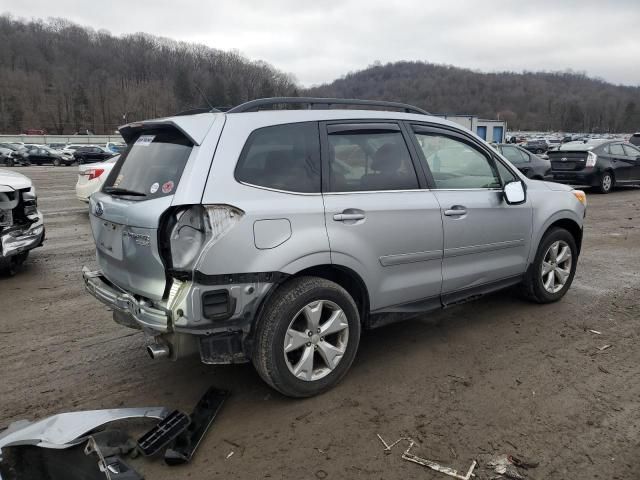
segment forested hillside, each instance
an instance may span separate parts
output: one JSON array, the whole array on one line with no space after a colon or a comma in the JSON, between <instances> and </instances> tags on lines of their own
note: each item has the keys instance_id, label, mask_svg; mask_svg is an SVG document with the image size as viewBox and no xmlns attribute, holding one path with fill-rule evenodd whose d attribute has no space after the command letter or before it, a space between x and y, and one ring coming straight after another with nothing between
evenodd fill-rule
<instances>
[{"instance_id":1,"label":"forested hillside","mask_svg":"<svg viewBox=\"0 0 640 480\"><path fill-rule=\"evenodd\" d=\"M431 112L476 114L482 117L506 119L511 129L534 130L628 132L640 130L640 87L617 86L577 73L480 73L466 69L420 62L409 62L403 61L384 65L379 64L347 75L329 84L309 89L307 94L321 96L379 99L401 101L417 105Z\"/></svg>"},{"instance_id":2,"label":"forested hillside","mask_svg":"<svg viewBox=\"0 0 640 480\"><path fill-rule=\"evenodd\" d=\"M296 87L291 78L263 62L251 61L234 52L225 52L198 45L177 42L144 34L116 37L105 31L95 31L58 19L48 21L22 22L7 16L0 16L0 133L16 133L29 128L44 129L53 134L71 133L87 128L96 133L111 132L126 121L162 116L190 108L207 106L196 86L198 86L215 106L234 105L256 97L296 94Z\"/></svg>"},{"instance_id":3,"label":"forested hillside","mask_svg":"<svg viewBox=\"0 0 640 480\"><path fill-rule=\"evenodd\" d=\"M15 133L30 129L45 129L50 133L73 133L87 128L98 134L112 132L117 126L129 121L172 114L190 108L207 106L199 88L214 106L231 106L253 98L299 94L401 101L414 104L435 113L463 113L508 120L511 129L542 130L624 132L640 130L640 88L617 86L576 73L481 73L456 67L406 61L374 66L349 74L329 84L304 90L288 75L263 62L250 60L235 52L227 52L143 34L120 36L85 28L61 19L42 21L22 21L0 15L0 133Z\"/></svg>"}]
</instances>

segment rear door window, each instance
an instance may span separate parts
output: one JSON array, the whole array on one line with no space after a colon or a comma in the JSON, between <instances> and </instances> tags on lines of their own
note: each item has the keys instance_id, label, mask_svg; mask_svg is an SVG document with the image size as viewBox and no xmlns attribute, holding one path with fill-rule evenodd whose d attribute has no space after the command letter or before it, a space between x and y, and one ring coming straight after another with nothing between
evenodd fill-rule
<instances>
[{"instance_id":1,"label":"rear door window","mask_svg":"<svg viewBox=\"0 0 640 480\"><path fill-rule=\"evenodd\" d=\"M305 193L320 193L320 148L318 126L317 122L304 122L293 124L285 124L261 128L251 133L243 149L236 167L235 176L238 181L252 185L292 192Z\"/></svg>"},{"instance_id":2,"label":"rear door window","mask_svg":"<svg viewBox=\"0 0 640 480\"><path fill-rule=\"evenodd\" d=\"M329 191L334 192L408 190L419 189L418 179L404 138L397 125L381 126L361 125L328 125Z\"/></svg>"},{"instance_id":3,"label":"rear door window","mask_svg":"<svg viewBox=\"0 0 640 480\"><path fill-rule=\"evenodd\" d=\"M126 191L135 192L140 199L150 199L174 194L192 149L193 145L183 134L174 129L162 129L143 132L133 139L114 167L106 181L103 190L107 193L116 193L116 188L121 195L126 195Z\"/></svg>"}]
</instances>

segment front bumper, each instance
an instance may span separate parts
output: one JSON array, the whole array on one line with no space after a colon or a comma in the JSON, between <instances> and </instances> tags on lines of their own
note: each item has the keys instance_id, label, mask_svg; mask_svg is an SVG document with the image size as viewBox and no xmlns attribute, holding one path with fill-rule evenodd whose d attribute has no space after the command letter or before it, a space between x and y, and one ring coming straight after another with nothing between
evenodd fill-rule
<instances>
[{"instance_id":1,"label":"front bumper","mask_svg":"<svg viewBox=\"0 0 640 480\"><path fill-rule=\"evenodd\" d=\"M37 212L38 220L25 229L17 229L13 228L6 232L0 235L0 259L4 259L29 251L42 245L45 237L45 231L43 221L43 217L41 213Z\"/></svg>"}]
</instances>

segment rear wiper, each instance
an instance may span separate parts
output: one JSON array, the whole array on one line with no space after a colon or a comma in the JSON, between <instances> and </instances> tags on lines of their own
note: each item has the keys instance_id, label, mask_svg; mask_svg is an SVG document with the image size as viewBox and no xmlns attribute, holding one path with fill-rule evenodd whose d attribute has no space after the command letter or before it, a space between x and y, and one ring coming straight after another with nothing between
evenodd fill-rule
<instances>
[{"instance_id":1,"label":"rear wiper","mask_svg":"<svg viewBox=\"0 0 640 480\"><path fill-rule=\"evenodd\" d=\"M147 196L145 193L118 187L104 187L103 190L106 193L117 195L142 196Z\"/></svg>"}]
</instances>

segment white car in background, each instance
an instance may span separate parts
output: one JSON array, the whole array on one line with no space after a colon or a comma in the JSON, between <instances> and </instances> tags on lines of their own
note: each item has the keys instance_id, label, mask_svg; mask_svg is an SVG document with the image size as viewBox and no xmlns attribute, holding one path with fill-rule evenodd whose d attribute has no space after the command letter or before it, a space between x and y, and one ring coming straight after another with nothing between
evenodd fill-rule
<instances>
[{"instance_id":1,"label":"white car in background","mask_svg":"<svg viewBox=\"0 0 640 480\"><path fill-rule=\"evenodd\" d=\"M90 195L100 190L114 165L119 158L119 154L105 161L96 163L79 165L78 179L76 185L76 195L77 199L88 204Z\"/></svg>"}]
</instances>

